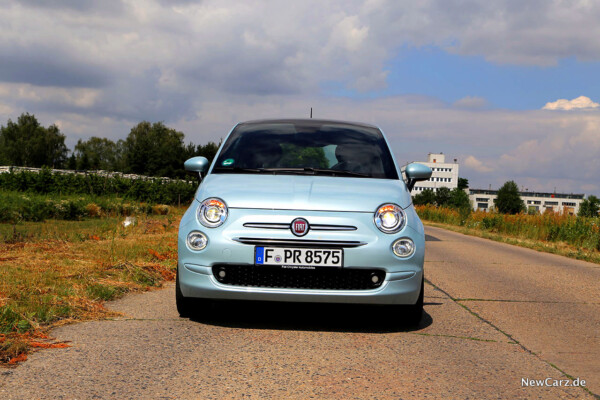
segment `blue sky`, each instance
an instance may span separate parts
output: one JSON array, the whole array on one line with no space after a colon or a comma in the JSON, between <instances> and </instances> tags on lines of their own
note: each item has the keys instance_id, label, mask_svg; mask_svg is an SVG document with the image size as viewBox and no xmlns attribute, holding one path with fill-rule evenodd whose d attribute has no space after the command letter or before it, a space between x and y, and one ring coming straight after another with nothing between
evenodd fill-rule
<instances>
[{"instance_id":1,"label":"blue sky","mask_svg":"<svg viewBox=\"0 0 600 400\"><path fill-rule=\"evenodd\" d=\"M427 153L441 151L460 162L460 175L469 179L472 187L498 187L511 178L531 190L600 194L600 79L600 3L593 0L551 1L407 0L306 0L290 2L275 0L242 1L236 0L56 0L52 1L8 0L0 3L0 125L24 112L34 113L44 125L57 124L66 136L69 147L92 136L124 139L134 125L143 120L160 121L185 133L187 141L202 143L223 138L235 123L252 118L307 117L311 106L315 117L364 121L383 128L399 162L426 160Z\"/></svg>"},{"instance_id":2,"label":"blue sky","mask_svg":"<svg viewBox=\"0 0 600 400\"><path fill-rule=\"evenodd\" d=\"M552 99L564 98L571 99L584 95L596 99L600 99L600 79L590 79L600 71L600 61L579 61L574 57L559 59L556 64L548 66L499 64L486 61L483 56L469 56L454 54L433 45L419 48L413 47L398 50L396 55L385 64L385 70L389 71L386 89L362 92L345 88L338 82L325 83L322 88L328 94L353 98L369 98L399 95L426 95L451 104L467 96L485 99L487 108L501 108L517 110L526 110L539 109Z\"/></svg>"}]
</instances>

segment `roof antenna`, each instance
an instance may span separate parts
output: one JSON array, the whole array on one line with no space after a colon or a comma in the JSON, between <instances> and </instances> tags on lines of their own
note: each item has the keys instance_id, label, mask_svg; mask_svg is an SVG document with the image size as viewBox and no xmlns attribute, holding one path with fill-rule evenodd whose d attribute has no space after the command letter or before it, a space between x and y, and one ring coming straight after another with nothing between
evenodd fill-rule
<instances>
[{"instance_id":1,"label":"roof antenna","mask_svg":"<svg viewBox=\"0 0 600 400\"><path fill-rule=\"evenodd\" d=\"M312 119L313 110L311 106L310 111L310 118Z\"/></svg>"}]
</instances>

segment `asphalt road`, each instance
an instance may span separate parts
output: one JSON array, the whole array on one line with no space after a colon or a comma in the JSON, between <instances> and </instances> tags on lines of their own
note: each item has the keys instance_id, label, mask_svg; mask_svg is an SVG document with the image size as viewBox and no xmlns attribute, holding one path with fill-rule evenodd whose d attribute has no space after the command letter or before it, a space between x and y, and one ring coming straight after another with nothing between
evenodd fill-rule
<instances>
[{"instance_id":1,"label":"asphalt road","mask_svg":"<svg viewBox=\"0 0 600 400\"><path fill-rule=\"evenodd\" d=\"M71 348L38 351L16 369L0 370L0 399L85 399L92 398L139 399L306 398L327 399L518 399L594 398L600 391L600 266L428 227L425 299L426 316L417 329L396 322L402 317L371 307L259 303L223 303L212 309L208 315L197 320L179 319L174 306L174 288L127 297L109 305L126 316L113 320L77 324L56 329L53 333L59 340L72 340ZM576 387L523 387L521 379L564 380L569 377L584 379L590 392Z\"/></svg>"}]
</instances>

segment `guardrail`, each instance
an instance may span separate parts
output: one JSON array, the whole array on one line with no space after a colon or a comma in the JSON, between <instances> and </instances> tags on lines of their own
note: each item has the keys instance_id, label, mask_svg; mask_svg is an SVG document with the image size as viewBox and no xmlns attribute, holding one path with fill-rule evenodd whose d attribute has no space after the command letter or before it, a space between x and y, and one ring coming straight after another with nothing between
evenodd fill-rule
<instances>
[{"instance_id":1,"label":"guardrail","mask_svg":"<svg viewBox=\"0 0 600 400\"><path fill-rule=\"evenodd\" d=\"M48 170L54 174L67 174L90 175L97 175L109 177L119 177L127 179L135 180L139 179L144 180L159 180L167 182L187 181L183 179L175 179L164 177L155 177L118 172L99 170L78 170L56 169L50 169ZM9 166L0 166L0 173L21 172L21 171L38 173L43 169L41 168Z\"/></svg>"}]
</instances>

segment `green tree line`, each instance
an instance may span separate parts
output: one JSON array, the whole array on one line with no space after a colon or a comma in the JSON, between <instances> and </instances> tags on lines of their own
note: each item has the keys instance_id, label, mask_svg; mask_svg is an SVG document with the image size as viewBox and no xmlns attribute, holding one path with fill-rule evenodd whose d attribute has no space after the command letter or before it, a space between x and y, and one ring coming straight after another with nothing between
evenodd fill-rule
<instances>
[{"instance_id":1,"label":"green tree line","mask_svg":"<svg viewBox=\"0 0 600 400\"><path fill-rule=\"evenodd\" d=\"M439 187L435 193L432 189L426 189L414 196L413 201L414 205L434 205L440 207L447 207L465 211L471 208L468 196L464 190L468 185L468 180L459 177L459 186L451 190L446 187ZM502 187L498 190L497 196L494 200L494 205L497 212L501 214L516 214L528 212L537 215L538 211L532 209L528 210L520 195L517 183L511 180L504 183ZM581 202L579 209L578 216L583 217L598 217L600 210L600 199L594 195L590 195Z\"/></svg>"},{"instance_id":2,"label":"green tree line","mask_svg":"<svg viewBox=\"0 0 600 400\"><path fill-rule=\"evenodd\" d=\"M58 169L99 170L113 171L143 175L176 178L184 177L183 161L194 156L203 156L212 161L218 149L218 143L210 142L204 145L184 144L184 133L168 127L164 123L143 121L134 126L124 140L113 141L106 138L92 137L87 140L79 140L71 152L65 144L65 136L55 124L44 128L33 114L23 113L14 123L10 118L5 126L0 126L0 165L39 167L45 166Z\"/></svg>"}]
</instances>

